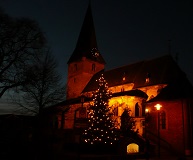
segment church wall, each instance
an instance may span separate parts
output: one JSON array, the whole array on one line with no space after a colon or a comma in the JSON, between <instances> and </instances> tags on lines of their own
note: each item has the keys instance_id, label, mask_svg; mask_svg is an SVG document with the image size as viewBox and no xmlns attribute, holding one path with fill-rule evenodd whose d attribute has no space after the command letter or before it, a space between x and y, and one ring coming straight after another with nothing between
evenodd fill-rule
<instances>
[{"instance_id":1,"label":"church wall","mask_svg":"<svg viewBox=\"0 0 193 160\"><path fill-rule=\"evenodd\" d=\"M143 129L142 122L144 120L144 116L142 114L142 106L143 98L141 98L133 96L122 96L118 97L112 97L109 101L109 107L110 107L112 112L115 114L114 119L116 120L116 124L119 129L121 125L121 116L125 108L129 109L130 116L135 118L136 122L136 126L135 130L138 130L140 135L144 134L143 133ZM135 108L136 104L138 104L139 110L139 116L136 117ZM117 112L119 113L114 113Z\"/></svg>"},{"instance_id":2,"label":"church wall","mask_svg":"<svg viewBox=\"0 0 193 160\"><path fill-rule=\"evenodd\" d=\"M149 100L154 97L155 97L159 94L160 90L161 89L167 86L166 84L158 84L160 85L149 86L138 88L136 88L144 92L148 95L148 100ZM129 83L125 84L116 86L109 87L109 90L113 93L128 91L133 89L134 85L134 83ZM83 93L85 94L85 95L90 97L92 96L92 92Z\"/></svg>"},{"instance_id":3,"label":"church wall","mask_svg":"<svg viewBox=\"0 0 193 160\"><path fill-rule=\"evenodd\" d=\"M92 61L88 59L87 60L84 56L82 59L84 65L83 66L83 72L94 74L104 69L104 64L98 63L94 61Z\"/></svg>"},{"instance_id":4,"label":"church wall","mask_svg":"<svg viewBox=\"0 0 193 160\"><path fill-rule=\"evenodd\" d=\"M66 112L68 113L64 115L65 117L64 128L67 129L73 129L74 127L74 122L75 110L80 107L80 104L73 104L75 105L70 105L70 108L68 112Z\"/></svg>"},{"instance_id":5,"label":"church wall","mask_svg":"<svg viewBox=\"0 0 193 160\"><path fill-rule=\"evenodd\" d=\"M109 90L113 93L121 92L126 91L132 90L134 86L134 83L129 83L127 84L119 85L117 86L109 87Z\"/></svg>"},{"instance_id":6,"label":"church wall","mask_svg":"<svg viewBox=\"0 0 193 160\"><path fill-rule=\"evenodd\" d=\"M185 154L186 155L192 155L193 151L193 140L192 125L193 119L192 114L193 116L192 112L193 110L192 106L193 108L193 99L183 99L181 100L183 115L183 120L184 138Z\"/></svg>"},{"instance_id":7,"label":"church wall","mask_svg":"<svg viewBox=\"0 0 193 160\"><path fill-rule=\"evenodd\" d=\"M137 102L139 106L139 116L135 119L136 121L136 130L138 129L140 135L144 134L143 133L143 129L142 122L144 120L144 116L142 114L142 104L143 98L136 97L130 96L121 96L119 97L114 97L109 100L109 107L111 108L110 111L114 113L114 120L116 120L116 124L115 122L117 128L120 128L121 123L121 119L120 118L125 108L128 108L132 117L135 117L135 106ZM74 124L75 112L82 104L80 103L78 104L72 105L71 104L70 109L65 115L64 129L72 129L74 128ZM89 107L89 104L93 102L88 102L83 104L86 109L90 108ZM117 107L117 112L116 110ZM116 112L118 113L115 113Z\"/></svg>"},{"instance_id":8,"label":"church wall","mask_svg":"<svg viewBox=\"0 0 193 160\"><path fill-rule=\"evenodd\" d=\"M68 86L67 89L67 99L75 98L80 96L82 91L92 76L93 75L91 75L87 73L83 73L72 77L73 78L69 78L67 85ZM85 78L82 78L83 77Z\"/></svg>"},{"instance_id":9,"label":"church wall","mask_svg":"<svg viewBox=\"0 0 193 160\"><path fill-rule=\"evenodd\" d=\"M128 83L130 84L126 84L117 86L109 87L110 92L113 93L121 92L126 91L132 90L132 89L134 85L133 83ZM93 91L89 91L91 92L85 92L84 95L88 97L92 97L93 93Z\"/></svg>"},{"instance_id":10,"label":"church wall","mask_svg":"<svg viewBox=\"0 0 193 160\"><path fill-rule=\"evenodd\" d=\"M79 97L82 91L85 87L93 75L103 69L104 69L104 64L102 64L89 60L84 57L83 57L81 61L77 62L70 63L68 66L68 73L67 90L67 99Z\"/></svg>"},{"instance_id":11,"label":"church wall","mask_svg":"<svg viewBox=\"0 0 193 160\"><path fill-rule=\"evenodd\" d=\"M172 148L180 153L183 153L184 151L184 134L183 130L184 126L183 123L182 104L180 100L175 100L177 101L173 101L159 102L157 102L162 105L162 106L160 110L160 113L164 111L166 114L166 128L164 129L162 128L161 119L161 115L160 118L160 128L161 146L163 146L167 148L172 149ZM146 106L149 110L149 119L147 129L146 127L147 133L147 137L156 141L159 140L156 138L158 134L158 112L155 107L155 106L157 103L151 103ZM161 140L163 139L164 141Z\"/></svg>"},{"instance_id":12,"label":"church wall","mask_svg":"<svg viewBox=\"0 0 193 160\"><path fill-rule=\"evenodd\" d=\"M83 118L83 119L88 117L88 110L90 106L90 104L91 103L87 102L82 104L81 103L75 104L70 106L70 110L64 115L64 129L73 129L75 126L75 118L76 120L80 118L80 119ZM82 113L82 110L80 109L84 108L84 113Z\"/></svg>"}]
</instances>

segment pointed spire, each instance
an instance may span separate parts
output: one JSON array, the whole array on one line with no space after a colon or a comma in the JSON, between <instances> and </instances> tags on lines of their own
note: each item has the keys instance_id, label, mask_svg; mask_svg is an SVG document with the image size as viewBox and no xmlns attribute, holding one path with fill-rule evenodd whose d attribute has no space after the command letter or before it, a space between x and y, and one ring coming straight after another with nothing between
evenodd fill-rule
<instances>
[{"instance_id":1,"label":"pointed spire","mask_svg":"<svg viewBox=\"0 0 193 160\"><path fill-rule=\"evenodd\" d=\"M92 14L90 0L89 2L88 8L84 19L84 20L79 36L76 46L76 47L68 62L69 63L76 61L78 61L82 59L82 57L85 57L92 60L97 61L104 64L105 62L103 58L100 54L98 50L98 49L95 32L94 24Z\"/></svg>"}]
</instances>

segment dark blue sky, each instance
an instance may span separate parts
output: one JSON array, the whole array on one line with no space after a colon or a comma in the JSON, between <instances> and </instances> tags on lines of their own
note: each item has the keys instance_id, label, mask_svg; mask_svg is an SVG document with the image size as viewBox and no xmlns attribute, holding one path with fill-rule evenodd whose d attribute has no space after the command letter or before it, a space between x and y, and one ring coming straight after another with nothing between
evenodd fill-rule
<instances>
[{"instance_id":1,"label":"dark blue sky","mask_svg":"<svg viewBox=\"0 0 193 160\"><path fill-rule=\"evenodd\" d=\"M193 81L193 74L192 70L193 66L193 0L91 0L91 3L97 38L99 49L107 64L105 69L111 69L146 59L150 59L164 55L168 53L168 40L171 39L171 52L174 57L179 52L179 66L185 71L192 83ZM59 69L64 78L64 82L66 82L67 70L67 62L75 47L88 4L89 0L0 0L0 5L4 10L8 14L15 17L28 17L36 20L42 29L46 34L49 44L59 64Z\"/></svg>"}]
</instances>

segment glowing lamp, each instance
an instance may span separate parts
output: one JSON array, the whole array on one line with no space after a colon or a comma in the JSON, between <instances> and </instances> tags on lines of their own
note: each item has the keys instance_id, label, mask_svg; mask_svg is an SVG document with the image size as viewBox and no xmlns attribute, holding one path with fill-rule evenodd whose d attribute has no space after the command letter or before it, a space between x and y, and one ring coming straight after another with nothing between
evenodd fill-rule
<instances>
[{"instance_id":1,"label":"glowing lamp","mask_svg":"<svg viewBox=\"0 0 193 160\"><path fill-rule=\"evenodd\" d=\"M161 109L162 105L158 104L155 105L155 106L158 111Z\"/></svg>"},{"instance_id":2,"label":"glowing lamp","mask_svg":"<svg viewBox=\"0 0 193 160\"><path fill-rule=\"evenodd\" d=\"M146 113L149 113L149 109L147 107L145 110Z\"/></svg>"}]
</instances>

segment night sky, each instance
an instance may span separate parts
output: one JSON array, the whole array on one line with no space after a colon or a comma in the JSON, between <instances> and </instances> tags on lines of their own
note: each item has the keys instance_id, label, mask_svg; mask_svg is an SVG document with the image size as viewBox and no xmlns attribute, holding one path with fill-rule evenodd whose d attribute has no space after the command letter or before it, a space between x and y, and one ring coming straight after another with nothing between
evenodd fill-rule
<instances>
[{"instance_id":1,"label":"night sky","mask_svg":"<svg viewBox=\"0 0 193 160\"><path fill-rule=\"evenodd\" d=\"M185 72L193 84L193 74L192 70L193 66L193 0L91 0L91 4L97 39L99 49L107 64L105 69L108 70L132 63L143 60L155 58L169 53L169 40L171 40L171 54L175 57L178 53L178 63L181 68ZM88 6L89 0L0 0L0 6L4 11L6 13L14 17L28 17L37 21L42 29L45 33L49 44L59 64L59 70L63 77L65 83L66 83L67 71L67 62L75 47L87 8Z\"/></svg>"}]
</instances>

